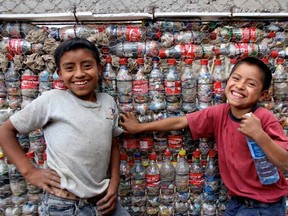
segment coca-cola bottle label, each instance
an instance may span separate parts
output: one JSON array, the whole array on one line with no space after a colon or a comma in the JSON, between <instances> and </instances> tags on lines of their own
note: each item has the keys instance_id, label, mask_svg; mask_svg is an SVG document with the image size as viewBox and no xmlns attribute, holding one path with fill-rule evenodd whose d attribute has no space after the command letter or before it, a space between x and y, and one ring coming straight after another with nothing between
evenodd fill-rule
<instances>
[{"instance_id":1,"label":"coca-cola bottle label","mask_svg":"<svg viewBox=\"0 0 288 216\"><path fill-rule=\"evenodd\" d=\"M165 81L165 91L166 95L176 95L181 94L181 81Z\"/></svg>"},{"instance_id":2,"label":"coca-cola bottle label","mask_svg":"<svg viewBox=\"0 0 288 216\"><path fill-rule=\"evenodd\" d=\"M133 80L132 87L132 94L136 95L137 94L147 94L149 89L148 88L148 80L135 80L134 82Z\"/></svg>"}]
</instances>

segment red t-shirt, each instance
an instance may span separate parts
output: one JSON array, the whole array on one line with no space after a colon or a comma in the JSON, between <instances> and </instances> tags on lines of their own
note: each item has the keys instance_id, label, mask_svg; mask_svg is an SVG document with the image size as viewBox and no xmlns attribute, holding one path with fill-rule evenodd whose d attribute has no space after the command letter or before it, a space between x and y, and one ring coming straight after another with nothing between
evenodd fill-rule
<instances>
[{"instance_id":1,"label":"red t-shirt","mask_svg":"<svg viewBox=\"0 0 288 216\"><path fill-rule=\"evenodd\" d=\"M278 201L280 197L288 194L288 182L280 171L280 179L277 183L270 185L262 185L259 180L245 137L242 133L237 130L241 121L232 115L229 104L222 104L209 107L207 109L192 113L186 115L193 139L214 137L217 146L219 166L221 177L225 184L229 190L229 194L233 196L241 196L254 199L266 203ZM288 150L288 140L281 125L274 115L267 109L260 107L253 112L261 121L262 127L267 134L273 139L276 144L287 150Z\"/></svg>"}]
</instances>

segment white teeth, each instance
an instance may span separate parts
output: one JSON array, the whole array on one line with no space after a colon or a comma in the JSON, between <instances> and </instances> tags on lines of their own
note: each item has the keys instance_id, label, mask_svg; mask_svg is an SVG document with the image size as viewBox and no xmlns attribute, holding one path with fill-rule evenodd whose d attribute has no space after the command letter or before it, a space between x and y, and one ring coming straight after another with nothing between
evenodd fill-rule
<instances>
[{"instance_id":1,"label":"white teeth","mask_svg":"<svg viewBox=\"0 0 288 216\"><path fill-rule=\"evenodd\" d=\"M83 85L87 84L87 81L82 81L84 82L74 82L74 84L79 85Z\"/></svg>"},{"instance_id":2,"label":"white teeth","mask_svg":"<svg viewBox=\"0 0 288 216\"><path fill-rule=\"evenodd\" d=\"M231 93L235 96L242 98L245 97L243 95L238 93L234 91Z\"/></svg>"}]
</instances>

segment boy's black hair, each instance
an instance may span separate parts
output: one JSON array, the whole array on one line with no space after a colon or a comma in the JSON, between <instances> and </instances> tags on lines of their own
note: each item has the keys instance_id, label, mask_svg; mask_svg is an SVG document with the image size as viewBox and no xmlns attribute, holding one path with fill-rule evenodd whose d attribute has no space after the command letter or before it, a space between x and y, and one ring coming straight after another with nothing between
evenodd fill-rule
<instances>
[{"instance_id":1,"label":"boy's black hair","mask_svg":"<svg viewBox=\"0 0 288 216\"><path fill-rule=\"evenodd\" d=\"M240 65L245 64L252 65L258 67L261 72L262 72L263 76L263 81L262 79L263 86L262 91L267 90L268 90L271 84L272 77L272 73L268 66L262 61L260 59L253 57L246 57L238 62L232 69L230 73L230 74L229 78L232 74Z\"/></svg>"},{"instance_id":2,"label":"boy's black hair","mask_svg":"<svg viewBox=\"0 0 288 216\"><path fill-rule=\"evenodd\" d=\"M91 42L86 39L78 38L74 38L66 40L59 45L56 49L54 53L54 60L57 68L60 69L60 60L62 56L63 56L65 52L81 48L90 50L95 58L96 62L98 66L101 66L101 62L99 52L97 48L94 43Z\"/></svg>"}]
</instances>

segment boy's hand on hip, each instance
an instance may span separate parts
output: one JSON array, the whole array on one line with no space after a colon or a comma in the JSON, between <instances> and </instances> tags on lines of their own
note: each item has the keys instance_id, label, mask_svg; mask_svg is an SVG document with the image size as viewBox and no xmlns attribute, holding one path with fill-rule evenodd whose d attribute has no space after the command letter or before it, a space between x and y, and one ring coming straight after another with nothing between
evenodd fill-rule
<instances>
[{"instance_id":1,"label":"boy's hand on hip","mask_svg":"<svg viewBox=\"0 0 288 216\"><path fill-rule=\"evenodd\" d=\"M59 175L54 170L48 169L44 169L34 168L26 177L25 175L26 180L31 184L38 187L51 194L54 194L53 190L50 188L53 187L61 188L61 180Z\"/></svg>"},{"instance_id":2,"label":"boy's hand on hip","mask_svg":"<svg viewBox=\"0 0 288 216\"><path fill-rule=\"evenodd\" d=\"M115 211L117 205L118 197L118 193L116 189L116 191L110 187L108 187L106 195L100 200L96 203L97 207L97 211L101 212L102 215L109 215Z\"/></svg>"}]
</instances>

